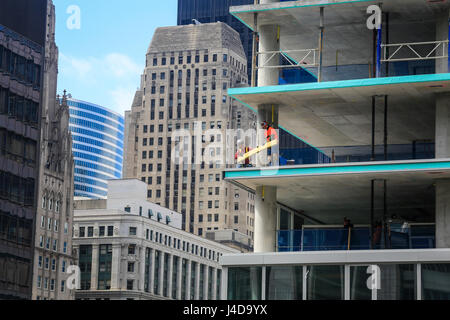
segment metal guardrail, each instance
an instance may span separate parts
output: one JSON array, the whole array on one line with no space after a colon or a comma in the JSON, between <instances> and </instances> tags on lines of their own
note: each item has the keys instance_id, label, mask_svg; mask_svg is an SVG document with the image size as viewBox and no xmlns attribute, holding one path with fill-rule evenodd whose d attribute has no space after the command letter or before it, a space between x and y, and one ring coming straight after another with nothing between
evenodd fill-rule
<instances>
[{"instance_id":1,"label":"metal guardrail","mask_svg":"<svg viewBox=\"0 0 450 320\"><path fill-rule=\"evenodd\" d=\"M382 44L381 46L383 50L383 56L380 62L414 61L423 60L439 59L443 59L448 58L448 54L445 52L449 44L449 40L445 40L443 41L439 41L419 42L411 43L389 44ZM401 56L407 52L412 56L410 57L403 57ZM419 53L419 47L423 47L421 48L426 51L423 53ZM394 51L392 54L388 53L388 49L393 49ZM428 46L429 48L425 48Z\"/></svg>"},{"instance_id":2,"label":"metal guardrail","mask_svg":"<svg viewBox=\"0 0 450 320\"><path fill-rule=\"evenodd\" d=\"M260 62L256 69L273 68L281 69L286 68L309 67L318 67L318 57L319 49L302 49L298 50L288 50L257 52L258 57L263 56L269 56L261 62L261 58L257 60ZM282 57L280 58L288 64L282 66L278 60L276 65L268 65L269 62L273 62L278 57ZM293 55L300 55L296 60L292 57Z\"/></svg>"}]
</instances>

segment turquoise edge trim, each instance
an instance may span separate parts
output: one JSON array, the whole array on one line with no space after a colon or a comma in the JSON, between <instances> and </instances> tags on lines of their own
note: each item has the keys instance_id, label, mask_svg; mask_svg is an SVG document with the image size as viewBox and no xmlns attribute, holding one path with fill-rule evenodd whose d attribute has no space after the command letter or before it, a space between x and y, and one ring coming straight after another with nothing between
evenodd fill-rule
<instances>
[{"instance_id":1,"label":"turquoise edge trim","mask_svg":"<svg viewBox=\"0 0 450 320\"><path fill-rule=\"evenodd\" d=\"M441 73L439 74L413 75L407 76L388 77L380 78L372 78L348 80L319 82L299 84L280 85L274 86L258 87L232 88L228 89L228 96L258 94L294 92L316 90L338 89L387 85L430 82L441 81L450 81L450 73Z\"/></svg>"},{"instance_id":2,"label":"turquoise edge trim","mask_svg":"<svg viewBox=\"0 0 450 320\"><path fill-rule=\"evenodd\" d=\"M245 25L251 30L254 31L254 29L245 22L239 17L238 18L237 14L253 12L257 13L258 12L281 10L298 8L307 7L313 7L322 6L337 5L348 4L366 2L377 2L374 0L352 0L354 1L349 0L344 2L338 3L326 3L320 4L302 5L298 5L286 7L278 8L274 8L251 10L238 11L234 12L230 12L230 14L240 21ZM291 1L294 2L296 1Z\"/></svg>"},{"instance_id":3,"label":"turquoise edge trim","mask_svg":"<svg viewBox=\"0 0 450 320\"><path fill-rule=\"evenodd\" d=\"M411 170L450 169L450 162L443 162L433 163L427 162L425 163L413 163L407 164L403 163L395 164L366 165L344 166L327 167L305 168L297 168L281 167L277 169L259 170L251 170L253 169L234 171L224 171L225 178L237 179L270 177L269 176L277 177L297 175L297 176L306 175L333 174L365 173L373 173L379 171L404 171Z\"/></svg>"}]
</instances>

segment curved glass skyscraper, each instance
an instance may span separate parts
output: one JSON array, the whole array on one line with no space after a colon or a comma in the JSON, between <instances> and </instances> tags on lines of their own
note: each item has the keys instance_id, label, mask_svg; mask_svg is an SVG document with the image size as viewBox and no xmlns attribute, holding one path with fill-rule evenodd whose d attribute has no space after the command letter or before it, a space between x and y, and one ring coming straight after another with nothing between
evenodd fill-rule
<instances>
[{"instance_id":1,"label":"curved glass skyscraper","mask_svg":"<svg viewBox=\"0 0 450 320\"><path fill-rule=\"evenodd\" d=\"M72 133L73 145L73 152L75 164L74 181L74 195L78 197L99 198L105 198L107 194L107 180L112 179L119 179L122 177L123 155L124 121L124 117L103 107L94 104L73 99L69 99L68 104L70 108L70 129Z\"/></svg>"}]
</instances>

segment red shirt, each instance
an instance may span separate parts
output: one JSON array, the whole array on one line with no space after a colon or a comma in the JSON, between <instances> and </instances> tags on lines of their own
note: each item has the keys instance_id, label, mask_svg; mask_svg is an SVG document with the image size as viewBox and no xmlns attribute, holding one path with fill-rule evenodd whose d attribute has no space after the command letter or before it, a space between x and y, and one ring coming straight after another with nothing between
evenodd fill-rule
<instances>
[{"instance_id":1,"label":"red shirt","mask_svg":"<svg viewBox=\"0 0 450 320\"><path fill-rule=\"evenodd\" d=\"M276 130L274 128L270 127L266 130L266 137L268 142L274 141L278 139L278 135Z\"/></svg>"}]
</instances>

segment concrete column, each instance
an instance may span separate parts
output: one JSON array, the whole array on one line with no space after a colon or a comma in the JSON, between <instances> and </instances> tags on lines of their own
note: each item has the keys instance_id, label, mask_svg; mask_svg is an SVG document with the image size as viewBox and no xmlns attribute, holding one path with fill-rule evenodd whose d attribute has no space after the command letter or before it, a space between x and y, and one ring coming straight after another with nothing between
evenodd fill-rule
<instances>
[{"instance_id":1,"label":"concrete column","mask_svg":"<svg viewBox=\"0 0 450 320\"><path fill-rule=\"evenodd\" d=\"M220 298L218 297L217 296L217 268L213 268L213 272L212 287L212 300L217 300Z\"/></svg>"},{"instance_id":2,"label":"concrete column","mask_svg":"<svg viewBox=\"0 0 450 320\"><path fill-rule=\"evenodd\" d=\"M436 20L436 41L441 41L449 39L449 9L446 9L437 15ZM436 59L436 73L446 73L450 72L449 67L449 59ZM448 46L445 46L445 54L448 54ZM439 51L439 53L441 52L443 51Z\"/></svg>"},{"instance_id":3,"label":"concrete column","mask_svg":"<svg viewBox=\"0 0 450 320\"><path fill-rule=\"evenodd\" d=\"M277 215L277 204L276 206L277 198L277 188L267 186L263 187L257 187L255 197L255 215L254 238L254 253L275 252L276 248L276 237Z\"/></svg>"},{"instance_id":4,"label":"concrete column","mask_svg":"<svg viewBox=\"0 0 450 320\"><path fill-rule=\"evenodd\" d=\"M92 256L91 275L91 290L97 290L98 286L98 279L99 259L99 246L98 244L94 244L93 246L92 244Z\"/></svg>"},{"instance_id":5,"label":"concrete column","mask_svg":"<svg viewBox=\"0 0 450 320\"><path fill-rule=\"evenodd\" d=\"M186 300L190 300L191 286L192 261L188 260L187 261L187 269L186 286L186 296L185 298Z\"/></svg>"},{"instance_id":6,"label":"concrete column","mask_svg":"<svg viewBox=\"0 0 450 320\"><path fill-rule=\"evenodd\" d=\"M141 247L140 250L141 250L140 254L139 269L139 285L138 290L142 292L144 292L145 278L145 255L146 249L145 247Z\"/></svg>"},{"instance_id":7,"label":"concrete column","mask_svg":"<svg viewBox=\"0 0 450 320\"><path fill-rule=\"evenodd\" d=\"M173 282L172 284L173 274L173 256L171 253L169 256L168 278L168 295L171 299L172 297L172 290Z\"/></svg>"},{"instance_id":8,"label":"concrete column","mask_svg":"<svg viewBox=\"0 0 450 320\"><path fill-rule=\"evenodd\" d=\"M111 276L111 290L119 290L120 288L120 273L121 253L121 244L114 244L112 248L112 255Z\"/></svg>"},{"instance_id":9,"label":"concrete column","mask_svg":"<svg viewBox=\"0 0 450 320\"><path fill-rule=\"evenodd\" d=\"M436 230L436 248L450 248L450 180L436 180L436 212L435 216ZM441 159L446 158L450 158L450 95L446 94L441 94L436 96L436 135L435 139L436 147L436 158Z\"/></svg>"},{"instance_id":10,"label":"concrete column","mask_svg":"<svg viewBox=\"0 0 450 320\"><path fill-rule=\"evenodd\" d=\"M154 292L154 285L155 275L154 277L155 269L155 250L153 249L151 249L150 256L150 277L149 288L149 292L153 294L158 294Z\"/></svg>"},{"instance_id":11,"label":"concrete column","mask_svg":"<svg viewBox=\"0 0 450 320\"><path fill-rule=\"evenodd\" d=\"M436 180L436 213L435 217L436 227L436 248L450 248L450 180Z\"/></svg>"},{"instance_id":12,"label":"concrete column","mask_svg":"<svg viewBox=\"0 0 450 320\"><path fill-rule=\"evenodd\" d=\"M209 300L208 293L209 285L209 267L210 266L206 265L204 267L204 290L204 296L203 300Z\"/></svg>"},{"instance_id":13,"label":"concrete column","mask_svg":"<svg viewBox=\"0 0 450 320\"><path fill-rule=\"evenodd\" d=\"M177 300L184 300L185 298L186 297L182 297L182 265L183 259L180 257L178 257L178 264L177 283Z\"/></svg>"},{"instance_id":14,"label":"concrete column","mask_svg":"<svg viewBox=\"0 0 450 320\"><path fill-rule=\"evenodd\" d=\"M159 271L159 292L156 294L160 294L158 295L163 296L163 292L164 276L164 262L165 254L164 252L160 252Z\"/></svg>"},{"instance_id":15,"label":"concrete column","mask_svg":"<svg viewBox=\"0 0 450 320\"><path fill-rule=\"evenodd\" d=\"M436 97L436 134L435 138L436 148L436 158L450 158L450 94L437 94Z\"/></svg>"},{"instance_id":16,"label":"concrete column","mask_svg":"<svg viewBox=\"0 0 450 320\"><path fill-rule=\"evenodd\" d=\"M199 300L200 284L200 263L197 263L196 266L195 275L196 273L195 290L195 300Z\"/></svg>"},{"instance_id":17,"label":"concrete column","mask_svg":"<svg viewBox=\"0 0 450 320\"><path fill-rule=\"evenodd\" d=\"M276 66L280 65L279 54L272 56L272 54L260 54L258 60L259 58L259 66L262 68L258 69L258 85L259 87L275 85L279 85L279 68L263 68L268 66ZM258 30L260 39L259 44L259 52L265 52L280 51L280 43L278 39L278 25L265 25L259 27Z\"/></svg>"}]
</instances>

